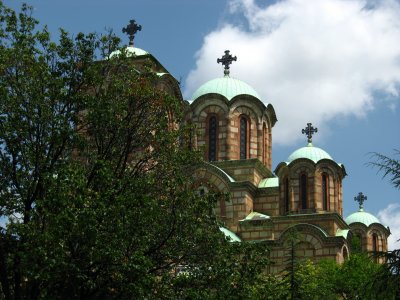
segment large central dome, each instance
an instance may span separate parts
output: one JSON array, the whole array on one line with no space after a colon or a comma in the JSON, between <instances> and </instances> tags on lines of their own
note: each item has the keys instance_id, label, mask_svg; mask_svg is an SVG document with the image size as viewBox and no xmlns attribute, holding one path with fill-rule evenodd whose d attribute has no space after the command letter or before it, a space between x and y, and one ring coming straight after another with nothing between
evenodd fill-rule
<instances>
[{"instance_id":1,"label":"large central dome","mask_svg":"<svg viewBox=\"0 0 400 300\"><path fill-rule=\"evenodd\" d=\"M288 158L288 162L291 162L297 159L302 158L306 158L311 160L315 163L323 159L328 159L333 160L331 156L325 151L321 148L315 147L310 143L305 147L303 147L293 152Z\"/></svg>"},{"instance_id":2,"label":"large central dome","mask_svg":"<svg viewBox=\"0 0 400 300\"><path fill-rule=\"evenodd\" d=\"M255 97L261 99L259 95L251 86L246 83L242 81L228 76L223 77L214 79L209 81L205 83L197 89L194 93L191 98L193 101L202 96L208 94L218 94L224 96L229 101L235 97L239 95L250 95Z\"/></svg>"},{"instance_id":3,"label":"large central dome","mask_svg":"<svg viewBox=\"0 0 400 300\"><path fill-rule=\"evenodd\" d=\"M125 55L128 57L137 57L142 56L149 55L149 53L143 49L131 46L129 46L125 48ZM121 51L119 50L115 50L117 51L113 51L110 55L109 58L120 55L121 53Z\"/></svg>"}]
</instances>

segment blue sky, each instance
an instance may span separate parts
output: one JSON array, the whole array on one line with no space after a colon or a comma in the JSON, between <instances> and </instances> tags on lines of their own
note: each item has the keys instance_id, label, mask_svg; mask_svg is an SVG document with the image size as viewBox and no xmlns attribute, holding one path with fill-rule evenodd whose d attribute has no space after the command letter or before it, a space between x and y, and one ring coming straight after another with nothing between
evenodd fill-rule
<instances>
[{"instance_id":1,"label":"blue sky","mask_svg":"<svg viewBox=\"0 0 400 300\"><path fill-rule=\"evenodd\" d=\"M266 103L271 103L276 111L278 122L273 130L273 166L284 160L296 149L306 144L306 138L300 133L309 121L319 129L313 140L314 145L324 149L337 161L345 165L348 175L343 182L344 217L359 209L353 198L361 191L369 197L363 207L390 226L393 234L390 243L393 248L395 238L400 239L400 192L392 187L387 179L382 180L376 169L366 166L371 159L369 153L374 151L390 156L394 153L393 149L400 149L399 129L400 125L400 2L396 0L368 1L354 0L284 0L280 1L242 0L69 0L32 0L27 2L34 7L34 16L43 24L47 24L55 39L58 35L57 30L61 27L73 34L80 32L103 32L107 29L112 29L128 43L121 30L132 18L144 27L135 39L135 45L152 53L182 84L184 98L188 100L197 87L206 81L223 75L222 66L215 63L227 48L238 57L237 63L231 66L231 75L248 83L256 89ZM3 1L7 5L17 9L21 1Z\"/></svg>"}]
</instances>

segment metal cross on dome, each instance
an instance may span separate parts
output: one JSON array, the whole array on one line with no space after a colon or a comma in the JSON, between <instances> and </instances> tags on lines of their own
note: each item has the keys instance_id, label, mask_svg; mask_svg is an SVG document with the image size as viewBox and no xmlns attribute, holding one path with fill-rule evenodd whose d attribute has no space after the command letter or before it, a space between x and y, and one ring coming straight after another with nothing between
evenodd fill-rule
<instances>
[{"instance_id":1,"label":"metal cross on dome","mask_svg":"<svg viewBox=\"0 0 400 300\"><path fill-rule=\"evenodd\" d=\"M229 70L230 67L229 66L233 61L237 61L237 57L235 55L234 57L230 54L230 50L225 50L225 53L222 57L217 59L217 63L222 63L220 64L224 65L224 75L229 75L230 71Z\"/></svg>"},{"instance_id":2,"label":"metal cross on dome","mask_svg":"<svg viewBox=\"0 0 400 300\"><path fill-rule=\"evenodd\" d=\"M122 32L128 34L130 42L129 43L130 47L134 45L134 37L137 32L137 31L141 31L142 27L142 26L137 24L135 20L132 19L128 25L122 29Z\"/></svg>"},{"instance_id":3,"label":"metal cross on dome","mask_svg":"<svg viewBox=\"0 0 400 300\"><path fill-rule=\"evenodd\" d=\"M364 193L360 192L359 191L358 196L354 197L354 200L358 202L359 204L359 208L360 210L363 209L363 204L366 199L367 201L367 196L366 196L362 194Z\"/></svg>"},{"instance_id":4,"label":"metal cross on dome","mask_svg":"<svg viewBox=\"0 0 400 300\"><path fill-rule=\"evenodd\" d=\"M302 129L302 134L306 134L308 139L308 143L311 143L312 141L312 136L313 134L318 132L318 128L316 128L312 127L312 123L307 123L307 127L304 129Z\"/></svg>"}]
</instances>

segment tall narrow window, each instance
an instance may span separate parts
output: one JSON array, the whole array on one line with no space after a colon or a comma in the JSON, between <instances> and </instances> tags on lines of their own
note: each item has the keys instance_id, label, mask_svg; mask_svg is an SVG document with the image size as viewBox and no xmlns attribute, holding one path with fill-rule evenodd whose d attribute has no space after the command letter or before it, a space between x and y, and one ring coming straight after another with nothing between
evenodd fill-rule
<instances>
[{"instance_id":1,"label":"tall narrow window","mask_svg":"<svg viewBox=\"0 0 400 300\"><path fill-rule=\"evenodd\" d=\"M300 186L301 190L300 190L301 208L303 209L307 209L307 176L304 174L302 174L300 178Z\"/></svg>"},{"instance_id":2,"label":"tall narrow window","mask_svg":"<svg viewBox=\"0 0 400 300\"><path fill-rule=\"evenodd\" d=\"M352 253L358 253L362 252L362 235L359 233L355 233L352 237L350 241L350 248Z\"/></svg>"},{"instance_id":3,"label":"tall narrow window","mask_svg":"<svg viewBox=\"0 0 400 300\"><path fill-rule=\"evenodd\" d=\"M211 161L216 161L217 159L217 130L218 124L216 116L211 116L209 119L209 147L208 160Z\"/></svg>"},{"instance_id":4,"label":"tall narrow window","mask_svg":"<svg viewBox=\"0 0 400 300\"><path fill-rule=\"evenodd\" d=\"M263 163L266 164L267 162L267 157L266 136L266 125L267 124L263 123L262 140L262 155Z\"/></svg>"},{"instance_id":5,"label":"tall narrow window","mask_svg":"<svg viewBox=\"0 0 400 300\"><path fill-rule=\"evenodd\" d=\"M247 131L248 123L246 118L245 117L241 117L240 120L240 159L246 159L247 157L247 135L248 135Z\"/></svg>"},{"instance_id":6,"label":"tall narrow window","mask_svg":"<svg viewBox=\"0 0 400 300\"><path fill-rule=\"evenodd\" d=\"M287 177L284 182L284 189L285 205L285 211L288 212L290 211L289 202L289 181Z\"/></svg>"},{"instance_id":7,"label":"tall narrow window","mask_svg":"<svg viewBox=\"0 0 400 300\"><path fill-rule=\"evenodd\" d=\"M372 249L373 247L372 251L374 252L377 252L378 250L378 238L376 233L375 232L372 236Z\"/></svg>"},{"instance_id":8,"label":"tall narrow window","mask_svg":"<svg viewBox=\"0 0 400 300\"><path fill-rule=\"evenodd\" d=\"M328 209L328 178L326 174L323 174L322 177L322 198L323 210L327 211Z\"/></svg>"},{"instance_id":9,"label":"tall narrow window","mask_svg":"<svg viewBox=\"0 0 400 300\"><path fill-rule=\"evenodd\" d=\"M348 259L349 257L348 251L346 247L344 247L342 251L342 255L344 260Z\"/></svg>"}]
</instances>

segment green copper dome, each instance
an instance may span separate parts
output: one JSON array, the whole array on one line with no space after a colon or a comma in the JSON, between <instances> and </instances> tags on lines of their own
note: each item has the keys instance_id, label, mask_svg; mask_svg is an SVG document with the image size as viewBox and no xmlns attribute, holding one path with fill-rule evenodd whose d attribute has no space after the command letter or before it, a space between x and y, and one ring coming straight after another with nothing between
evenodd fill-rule
<instances>
[{"instance_id":1,"label":"green copper dome","mask_svg":"<svg viewBox=\"0 0 400 300\"><path fill-rule=\"evenodd\" d=\"M365 210L361 209L359 211L352 214L348 216L345 220L348 225L349 225L353 223L361 223L367 226L367 227L372 224L375 223L381 224L379 220L376 217L369 213L364 211Z\"/></svg>"},{"instance_id":2,"label":"green copper dome","mask_svg":"<svg viewBox=\"0 0 400 300\"><path fill-rule=\"evenodd\" d=\"M315 163L316 163L320 160L324 159L328 159L333 160L332 158L327 152L320 148L316 147L313 146L311 142L305 147L303 147L295 151L288 157L288 161L289 163L297 159L302 158L306 158L311 160Z\"/></svg>"},{"instance_id":3,"label":"green copper dome","mask_svg":"<svg viewBox=\"0 0 400 300\"><path fill-rule=\"evenodd\" d=\"M149 54L148 52L142 49L135 47L131 46L127 46L125 52L126 50L126 56L129 57L135 57L147 55ZM109 57L112 58L113 56L121 54L121 52L120 50L116 50L111 53Z\"/></svg>"},{"instance_id":4,"label":"green copper dome","mask_svg":"<svg viewBox=\"0 0 400 300\"><path fill-rule=\"evenodd\" d=\"M191 99L195 100L201 96L212 93L223 95L225 97L229 100L233 99L235 96L242 95L250 95L255 97L261 99L259 95L251 86L246 83L242 81L228 76L224 76L224 77L211 80L207 82L198 88L193 94Z\"/></svg>"},{"instance_id":5,"label":"green copper dome","mask_svg":"<svg viewBox=\"0 0 400 300\"><path fill-rule=\"evenodd\" d=\"M235 233L224 227L219 227L220 231L224 233L225 237L231 242L241 242L241 240Z\"/></svg>"},{"instance_id":6,"label":"green copper dome","mask_svg":"<svg viewBox=\"0 0 400 300\"><path fill-rule=\"evenodd\" d=\"M258 188L278 187L279 187L279 179L278 177L274 177L272 178L265 178L261 180L258 186Z\"/></svg>"}]
</instances>

